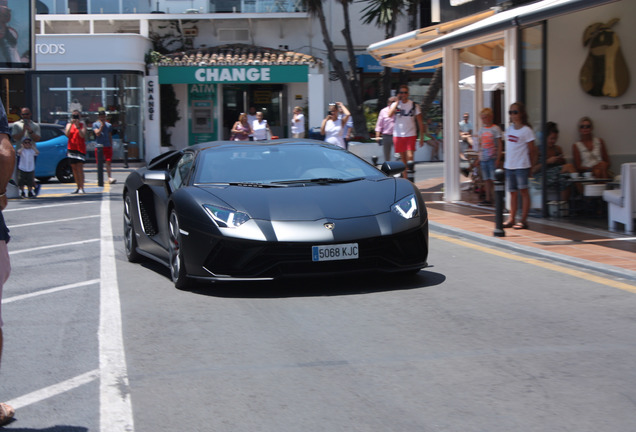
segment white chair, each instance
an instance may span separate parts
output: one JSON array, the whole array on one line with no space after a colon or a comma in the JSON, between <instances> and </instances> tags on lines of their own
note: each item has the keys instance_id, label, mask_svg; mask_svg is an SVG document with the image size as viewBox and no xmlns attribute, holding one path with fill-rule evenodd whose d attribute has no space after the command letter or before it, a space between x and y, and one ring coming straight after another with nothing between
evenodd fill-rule
<instances>
[{"instance_id":1,"label":"white chair","mask_svg":"<svg viewBox=\"0 0 636 432\"><path fill-rule=\"evenodd\" d=\"M624 223L626 233L632 233L634 226L634 218L636 218L636 163L626 163L621 165L621 185L620 189L610 190L603 191L603 198L608 204L608 229L614 231L616 222Z\"/></svg>"}]
</instances>

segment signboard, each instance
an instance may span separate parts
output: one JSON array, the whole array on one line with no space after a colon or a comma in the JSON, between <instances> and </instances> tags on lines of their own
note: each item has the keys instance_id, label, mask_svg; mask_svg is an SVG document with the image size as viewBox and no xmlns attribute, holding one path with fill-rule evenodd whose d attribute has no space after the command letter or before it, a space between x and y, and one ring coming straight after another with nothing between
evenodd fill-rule
<instances>
[{"instance_id":1,"label":"signboard","mask_svg":"<svg viewBox=\"0 0 636 432\"><path fill-rule=\"evenodd\" d=\"M0 69L29 69L33 68L33 55L32 51L33 43L33 15L32 10L33 4L31 0L0 0Z\"/></svg>"},{"instance_id":2,"label":"signboard","mask_svg":"<svg viewBox=\"0 0 636 432\"><path fill-rule=\"evenodd\" d=\"M281 83L308 82L308 65L298 65L286 66L268 65L266 66L226 66L208 67L186 66L175 66L159 67L158 73L160 84L207 84L216 83L220 84L231 83L255 84L260 83Z\"/></svg>"}]
</instances>

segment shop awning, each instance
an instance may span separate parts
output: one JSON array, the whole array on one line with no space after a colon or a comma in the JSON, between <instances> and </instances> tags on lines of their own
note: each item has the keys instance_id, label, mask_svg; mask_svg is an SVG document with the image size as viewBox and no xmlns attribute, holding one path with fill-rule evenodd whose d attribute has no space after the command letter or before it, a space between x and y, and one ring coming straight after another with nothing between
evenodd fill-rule
<instances>
[{"instance_id":1,"label":"shop awning","mask_svg":"<svg viewBox=\"0 0 636 432\"><path fill-rule=\"evenodd\" d=\"M513 27L527 25L569 13L614 2L619 0L542 0L537 2L496 13L487 10L489 14L476 21L470 21L461 23L457 20L408 33L380 42L371 45L366 49L384 65L403 69L414 70L417 65L425 61L442 57L442 49L447 46L453 45L488 36ZM453 25L453 28L442 29L444 25ZM463 20L478 16L473 15ZM435 34L436 29L440 30Z\"/></svg>"},{"instance_id":2,"label":"shop awning","mask_svg":"<svg viewBox=\"0 0 636 432\"><path fill-rule=\"evenodd\" d=\"M483 91L491 91L502 90L505 88L506 76L506 72L505 67L498 67L486 71L482 73L482 79ZM462 90L475 90L475 74L459 81L459 88Z\"/></svg>"},{"instance_id":3,"label":"shop awning","mask_svg":"<svg viewBox=\"0 0 636 432\"><path fill-rule=\"evenodd\" d=\"M494 14L494 11L490 10L445 23L435 25L410 32L396 37L372 44L366 50L384 66L413 70L423 70L431 67L423 64L429 61L439 59L442 55L424 56L420 48L422 45L450 32L470 24L475 23Z\"/></svg>"}]
</instances>

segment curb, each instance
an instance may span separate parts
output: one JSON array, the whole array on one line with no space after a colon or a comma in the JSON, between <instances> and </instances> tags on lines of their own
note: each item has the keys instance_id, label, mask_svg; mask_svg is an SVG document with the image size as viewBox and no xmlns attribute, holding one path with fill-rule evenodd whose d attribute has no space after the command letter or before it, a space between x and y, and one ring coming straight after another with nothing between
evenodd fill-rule
<instances>
[{"instance_id":1,"label":"curb","mask_svg":"<svg viewBox=\"0 0 636 432\"><path fill-rule=\"evenodd\" d=\"M586 260L522 245L507 241L502 241L501 239L452 227L435 222L429 220L429 227L436 232L450 235L471 240L477 242L486 244L489 246L505 249L539 258L547 259L572 266L594 271L608 275L632 281L636 281L636 272L622 268L601 264L592 261Z\"/></svg>"}]
</instances>

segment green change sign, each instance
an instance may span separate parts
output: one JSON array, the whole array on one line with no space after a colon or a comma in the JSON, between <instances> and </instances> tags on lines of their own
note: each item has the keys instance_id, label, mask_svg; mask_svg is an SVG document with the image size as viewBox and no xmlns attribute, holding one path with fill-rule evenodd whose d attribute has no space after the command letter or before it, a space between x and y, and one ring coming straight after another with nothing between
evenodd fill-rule
<instances>
[{"instance_id":1,"label":"green change sign","mask_svg":"<svg viewBox=\"0 0 636 432\"><path fill-rule=\"evenodd\" d=\"M194 84L217 83L281 83L304 82L308 82L308 65L302 65L280 66L272 65L266 66L231 66L207 67L185 66L171 66L159 67L159 84Z\"/></svg>"}]
</instances>

